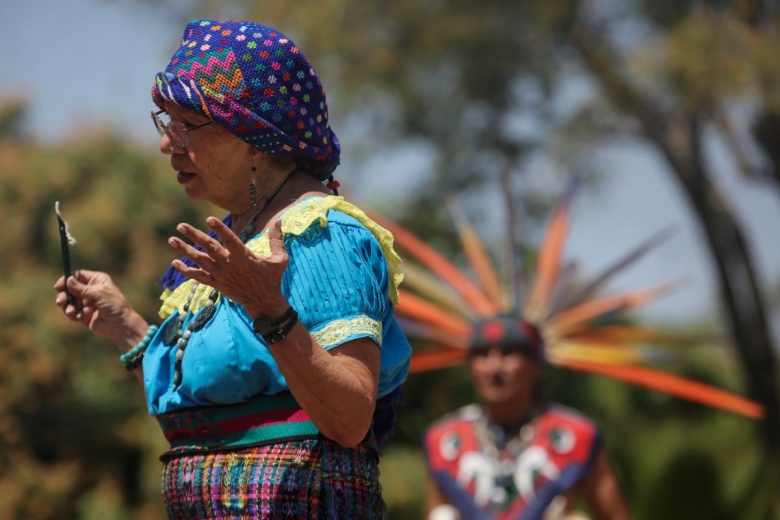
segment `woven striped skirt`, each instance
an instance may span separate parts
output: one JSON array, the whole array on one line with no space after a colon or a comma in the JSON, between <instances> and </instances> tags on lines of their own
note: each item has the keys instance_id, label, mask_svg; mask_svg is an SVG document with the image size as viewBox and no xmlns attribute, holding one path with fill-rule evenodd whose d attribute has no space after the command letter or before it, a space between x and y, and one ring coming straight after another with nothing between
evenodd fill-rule
<instances>
[{"instance_id":1,"label":"woven striped skirt","mask_svg":"<svg viewBox=\"0 0 780 520\"><path fill-rule=\"evenodd\" d=\"M385 506L379 482L378 456L374 450L364 444L352 449L343 448L334 442L321 437L315 440L305 440L229 451L182 454L164 458L162 480L163 498L169 517L175 519L384 519Z\"/></svg>"}]
</instances>

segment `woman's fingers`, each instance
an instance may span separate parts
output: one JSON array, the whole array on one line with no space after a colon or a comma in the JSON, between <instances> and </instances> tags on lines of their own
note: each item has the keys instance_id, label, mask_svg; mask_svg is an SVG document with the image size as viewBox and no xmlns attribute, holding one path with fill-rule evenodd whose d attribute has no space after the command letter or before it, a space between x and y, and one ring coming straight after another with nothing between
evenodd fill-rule
<instances>
[{"instance_id":1,"label":"woman's fingers","mask_svg":"<svg viewBox=\"0 0 780 520\"><path fill-rule=\"evenodd\" d=\"M92 311L91 301L97 298L98 285L110 281L110 279L103 281L97 278L100 273L89 271L84 271L80 270L75 272L68 279L61 278L55 283L55 287L58 291L56 299L56 304L62 308L65 315L72 320L77 321L82 321L84 316L91 315ZM66 291L75 298L76 304L69 303Z\"/></svg>"},{"instance_id":2,"label":"woman's fingers","mask_svg":"<svg viewBox=\"0 0 780 520\"><path fill-rule=\"evenodd\" d=\"M177 237L173 237L168 241L173 247L180 251L192 260L197 262L198 258L211 257L218 259L224 255L224 249L218 241L208 235L186 223L182 223L177 226L177 231L187 238L195 245L200 247L203 251L198 250L192 245L188 244Z\"/></svg>"},{"instance_id":3,"label":"woman's fingers","mask_svg":"<svg viewBox=\"0 0 780 520\"><path fill-rule=\"evenodd\" d=\"M218 219L214 217L209 217L206 222L217 234L219 241L186 223L182 223L177 226L177 230L192 242L194 246L187 243L177 237L172 237L168 240L169 245L202 268L210 271L217 267L220 262L229 262L231 254L240 253L245 246L234 233ZM201 247L200 251L195 246Z\"/></svg>"},{"instance_id":4,"label":"woman's fingers","mask_svg":"<svg viewBox=\"0 0 780 520\"><path fill-rule=\"evenodd\" d=\"M177 229L184 238L170 237L169 244L185 258L194 262L195 266L189 265L181 259L174 260L171 265L180 273L190 279L211 286L236 301L242 302L255 297L259 293L272 292L280 286L282 277L287 265L288 259L281 229L281 221L275 220L268 229L270 256L261 257L252 252L229 227L216 217L210 217L205 221L216 235L217 239L184 223L178 225ZM183 241L190 240L192 244Z\"/></svg>"},{"instance_id":5,"label":"woman's fingers","mask_svg":"<svg viewBox=\"0 0 780 520\"><path fill-rule=\"evenodd\" d=\"M219 289L217 280L216 279L211 272L195 267L189 266L179 259L173 260L171 265L179 272L186 277L195 281L209 285L215 288Z\"/></svg>"},{"instance_id":6,"label":"woman's fingers","mask_svg":"<svg viewBox=\"0 0 780 520\"><path fill-rule=\"evenodd\" d=\"M206 219L206 223L217 235L224 246L224 248L220 247L222 249L230 253L238 253L244 249L244 244L238 236L220 220L213 216Z\"/></svg>"},{"instance_id":7,"label":"woman's fingers","mask_svg":"<svg viewBox=\"0 0 780 520\"><path fill-rule=\"evenodd\" d=\"M177 230L206 252L216 260L226 259L230 252L234 252L240 250L244 245L237 236L220 220L215 217L209 217L206 221L207 225L216 233L219 240L217 240L200 230L186 223L182 223L177 226Z\"/></svg>"},{"instance_id":8,"label":"woman's fingers","mask_svg":"<svg viewBox=\"0 0 780 520\"><path fill-rule=\"evenodd\" d=\"M282 230L282 221L277 218L269 228L268 234L271 257L279 257L277 256L286 257L287 252L284 244Z\"/></svg>"},{"instance_id":9,"label":"woman's fingers","mask_svg":"<svg viewBox=\"0 0 780 520\"><path fill-rule=\"evenodd\" d=\"M63 290L57 293L55 300L56 305L61 308L64 314L72 320L77 320L78 308L73 305L68 303L68 299L66 294Z\"/></svg>"},{"instance_id":10,"label":"woman's fingers","mask_svg":"<svg viewBox=\"0 0 780 520\"><path fill-rule=\"evenodd\" d=\"M181 255L191 260L196 264L205 268L213 268L215 261L211 255L203 251L199 250L177 237L170 237L168 241L169 245L177 251Z\"/></svg>"},{"instance_id":11,"label":"woman's fingers","mask_svg":"<svg viewBox=\"0 0 780 520\"><path fill-rule=\"evenodd\" d=\"M194 262L204 270L212 271L230 262L232 258L239 259L248 256L245 246L239 237L220 220L215 217L209 217L206 221L210 228L216 233L218 240L186 223L182 223L177 226L177 230L195 245L190 245L176 237L171 237L168 244ZM202 250L198 250L195 246L199 246Z\"/></svg>"}]
</instances>

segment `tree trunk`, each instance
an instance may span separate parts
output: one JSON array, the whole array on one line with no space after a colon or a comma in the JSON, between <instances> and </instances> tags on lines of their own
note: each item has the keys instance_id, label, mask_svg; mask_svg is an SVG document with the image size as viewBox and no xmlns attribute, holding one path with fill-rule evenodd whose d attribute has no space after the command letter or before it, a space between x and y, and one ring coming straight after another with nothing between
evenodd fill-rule
<instances>
[{"instance_id":1,"label":"tree trunk","mask_svg":"<svg viewBox=\"0 0 780 520\"><path fill-rule=\"evenodd\" d=\"M619 59L593 32L582 26L576 26L570 33L570 42L620 112L633 117L640 123L644 135L666 160L670 171L683 189L697 217L716 268L721 303L726 316L729 333L742 365L747 381L749 395L765 406L767 415L764 424L766 445L773 451L780 451L780 408L774 350L765 315L765 306L757 283L752 259L741 229L732 212L705 170L701 158L701 137L698 116L666 118L639 92L623 74Z\"/></svg>"},{"instance_id":2,"label":"tree trunk","mask_svg":"<svg viewBox=\"0 0 780 520\"><path fill-rule=\"evenodd\" d=\"M757 282L753 261L740 226L715 185L703 169L701 159L696 152L694 161L676 161L667 148L667 159L671 170L685 192L705 235L711 258L715 261L721 303L725 312L729 331L746 375L749 395L766 407L765 432L768 446L774 450L780 449L780 403L778 403L776 366L771 336L766 318L764 300ZM701 137L695 129L692 136L697 144L701 142Z\"/></svg>"}]
</instances>

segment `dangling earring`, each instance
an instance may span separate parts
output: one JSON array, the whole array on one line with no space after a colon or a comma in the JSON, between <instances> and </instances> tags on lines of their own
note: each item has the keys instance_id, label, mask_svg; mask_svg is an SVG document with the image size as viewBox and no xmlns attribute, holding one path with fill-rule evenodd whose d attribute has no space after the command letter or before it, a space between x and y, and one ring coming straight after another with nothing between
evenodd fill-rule
<instances>
[{"instance_id":1,"label":"dangling earring","mask_svg":"<svg viewBox=\"0 0 780 520\"><path fill-rule=\"evenodd\" d=\"M250 200L252 207L256 206L256 181L255 177L256 169L255 165L253 164L251 169L252 173L252 179L250 185Z\"/></svg>"}]
</instances>

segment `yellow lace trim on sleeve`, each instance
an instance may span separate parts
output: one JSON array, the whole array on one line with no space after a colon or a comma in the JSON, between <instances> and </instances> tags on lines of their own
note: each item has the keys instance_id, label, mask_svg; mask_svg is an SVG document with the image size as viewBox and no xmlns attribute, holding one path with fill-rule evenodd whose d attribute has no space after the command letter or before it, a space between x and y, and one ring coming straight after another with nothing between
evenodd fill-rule
<instances>
[{"instance_id":1,"label":"yellow lace trim on sleeve","mask_svg":"<svg viewBox=\"0 0 780 520\"><path fill-rule=\"evenodd\" d=\"M393 238L391 233L372 220L361 210L341 197L342 196L311 196L300 201L287 210L282 216L282 234L300 235L316 220L322 228L327 227L327 213L331 208L351 216L357 220L373 233L381 246L388 263L389 283L388 298L396 305L398 301L398 288L404 278L400 268L401 260L393 248ZM194 281L188 280L172 291L166 289L160 298L163 302L158 314L164 319L178 309L182 313ZM247 247L256 254L266 257L271 253L267 231L247 242ZM213 288L205 285L199 285L190 307L190 312L196 312Z\"/></svg>"},{"instance_id":2,"label":"yellow lace trim on sleeve","mask_svg":"<svg viewBox=\"0 0 780 520\"><path fill-rule=\"evenodd\" d=\"M368 336L378 342L381 348L382 332L382 323L366 316L360 316L355 318L341 319L330 322L320 330L311 333L312 338L316 340L319 345L326 349L343 343L352 335Z\"/></svg>"},{"instance_id":3,"label":"yellow lace trim on sleeve","mask_svg":"<svg viewBox=\"0 0 780 520\"><path fill-rule=\"evenodd\" d=\"M161 318L165 319L177 310L184 315L184 307L195 283L197 283L193 280L188 280L181 284L173 291L166 289L160 297L163 303L158 313ZM213 288L207 285L201 284L196 288L188 310L193 313L197 312L203 305L207 299ZM221 296L220 294L217 301Z\"/></svg>"},{"instance_id":4,"label":"yellow lace trim on sleeve","mask_svg":"<svg viewBox=\"0 0 780 520\"><path fill-rule=\"evenodd\" d=\"M398 293L398 288L404 278L400 268L401 260L393 248L393 238L391 233L374 222L361 210L345 200L340 196L312 196L304 199L286 211L282 217L282 234L300 235L316 221L323 228L327 226L327 213L331 208L351 216L357 220L373 233L381 246L387 260L390 279L388 298L397 305ZM261 256L266 256L270 254L270 247L267 232L260 235L247 243L247 247L255 253Z\"/></svg>"}]
</instances>

